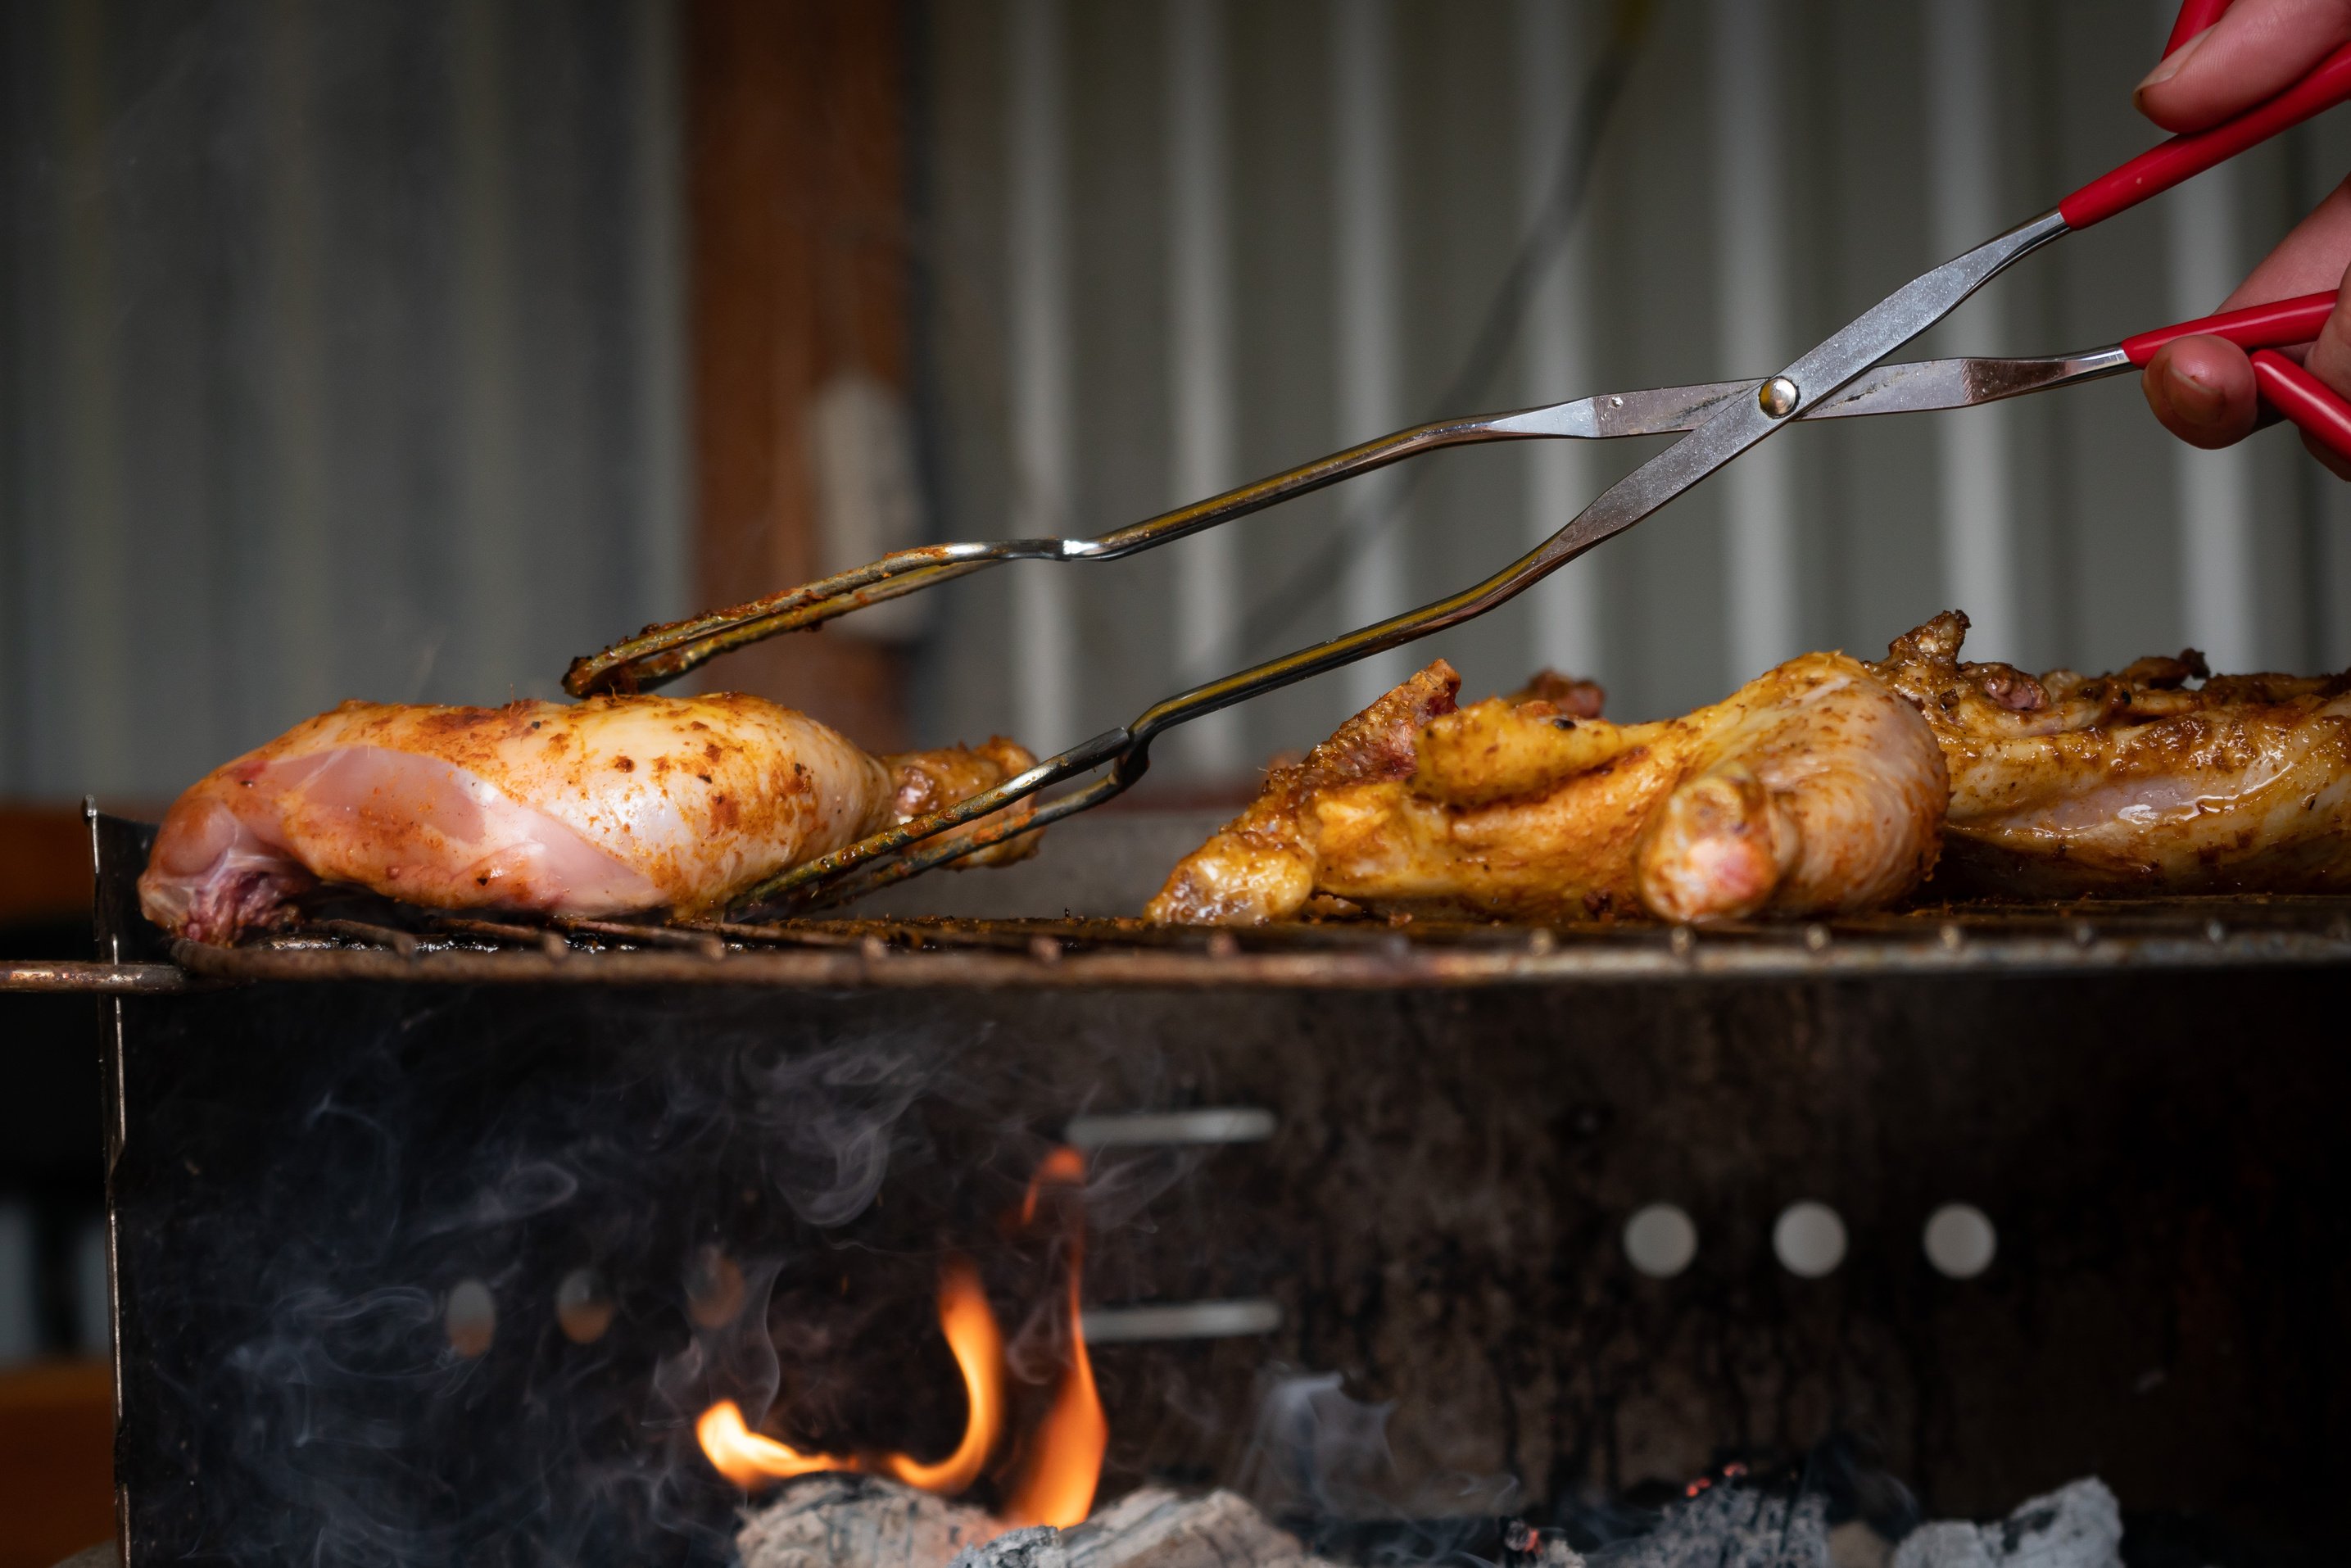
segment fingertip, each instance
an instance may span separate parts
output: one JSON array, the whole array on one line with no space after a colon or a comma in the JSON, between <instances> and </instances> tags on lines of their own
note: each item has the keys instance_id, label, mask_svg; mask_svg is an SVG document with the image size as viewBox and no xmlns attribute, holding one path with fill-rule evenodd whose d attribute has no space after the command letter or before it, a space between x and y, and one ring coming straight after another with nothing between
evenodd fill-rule
<instances>
[{"instance_id":1,"label":"fingertip","mask_svg":"<svg viewBox=\"0 0 2351 1568\"><path fill-rule=\"evenodd\" d=\"M2215 337L2184 339L2159 350L2142 375L2143 391L2157 419L2182 441L2205 448L2225 446L2243 438L2252 428L2258 411L2250 361L2235 345Z\"/></svg>"},{"instance_id":2,"label":"fingertip","mask_svg":"<svg viewBox=\"0 0 2351 1568\"><path fill-rule=\"evenodd\" d=\"M2161 131L2173 134L2189 133L2204 127L2196 123L2193 116L2180 112L2171 101L2177 95L2167 90L2163 83L2142 83L2133 90L2131 99L2134 110Z\"/></svg>"},{"instance_id":3,"label":"fingertip","mask_svg":"<svg viewBox=\"0 0 2351 1568\"><path fill-rule=\"evenodd\" d=\"M2163 82L2144 81L2132 90L2131 100L2134 110L2164 131L2177 135L2191 129L2172 108L2169 100L2174 95L2165 91Z\"/></svg>"},{"instance_id":4,"label":"fingertip","mask_svg":"<svg viewBox=\"0 0 2351 1568\"><path fill-rule=\"evenodd\" d=\"M2174 100L2180 95L2166 89L2212 33L2210 27L2199 32L2164 57L2133 89L2132 99L2135 109L2164 130L2177 131L2190 129Z\"/></svg>"}]
</instances>

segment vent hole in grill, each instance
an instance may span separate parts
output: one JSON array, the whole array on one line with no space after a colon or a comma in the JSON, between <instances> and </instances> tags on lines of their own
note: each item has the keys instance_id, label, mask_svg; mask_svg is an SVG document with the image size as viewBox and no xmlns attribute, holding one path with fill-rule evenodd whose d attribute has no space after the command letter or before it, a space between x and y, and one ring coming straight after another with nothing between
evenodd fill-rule
<instances>
[{"instance_id":1,"label":"vent hole in grill","mask_svg":"<svg viewBox=\"0 0 2351 1568\"><path fill-rule=\"evenodd\" d=\"M1930 1217L1923 1231L1923 1248L1932 1267L1951 1280L1970 1280L1988 1270L1997 1252L1997 1230L1986 1214L1977 1207L1963 1203L1950 1203L1938 1207Z\"/></svg>"},{"instance_id":2,"label":"vent hole in grill","mask_svg":"<svg viewBox=\"0 0 2351 1568\"><path fill-rule=\"evenodd\" d=\"M1668 1279L1682 1273L1695 1259L1698 1236L1693 1220L1682 1208L1668 1203L1655 1203L1639 1209L1628 1220L1622 1237L1626 1258L1637 1270L1653 1278Z\"/></svg>"},{"instance_id":3,"label":"vent hole in grill","mask_svg":"<svg viewBox=\"0 0 2351 1568\"><path fill-rule=\"evenodd\" d=\"M495 1296L480 1279L467 1278L452 1289L444 1304L444 1325L446 1339L456 1354L466 1359L477 1359L490 1349L496 1334L497 1312Z\"/></svg>"},{"instance_id":4,"label":"vent hole in grill","mask_svg":"<svg viewBox=\"0 0 2351 1568\"><path fill-rule=\"evenodd\" d=\"M1805 1279L1822 1278L1835 1270L1846 1256L1847 1238L1844 1223L1835 1209L1816 1201L1800 1201L1786 1207L1778 1218L1771 1233L1774 1254L1790 1272Z\"/></svg>"}]
</instances>

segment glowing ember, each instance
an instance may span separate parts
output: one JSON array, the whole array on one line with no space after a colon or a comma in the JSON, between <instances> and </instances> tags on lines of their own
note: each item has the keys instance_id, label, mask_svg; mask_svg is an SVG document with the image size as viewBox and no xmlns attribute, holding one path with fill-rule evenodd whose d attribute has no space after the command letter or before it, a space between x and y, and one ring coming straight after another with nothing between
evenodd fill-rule
<instances>
[{"instance_id":1,"label":"glowing ember","mask_svg":"<svg viewBox=\"0 0 2351 1568\"><path fill-rule=\"evenodd\" d=\"M750 1429L735 1401L722 1400L705 1412L696 1424L697 1438L714 1468L736 1485L751 1491L778 1479L820 1471L857 1470L885 1474L921 1490L952 1497L975 1482L1000 1437L1004 1422L1003 1348L998 1327L973 1265L955 1258L943 1268L939 1296L941 1328L964 1377L968 1410L964 1436L953 1453L932 1464L898 1453L842 1457L800 1451ZM1073 1199L1085 1176L1084 1157L1075 1148L1058 1147L1041 1163L1027 1191L1020 1216L1024 1224L1035 1221L1041 1190L1049 1186L1070 1188L1067 1288L1071 1357L1050 1408L1034 1433L1030 1457L1001 1517L1008 1526L1041 1523L1065 1527L1083 1521L1090 1512L1109 1435L1083 1338L1080 1312L1084 1240L1082 1210Z\"/></svg>"}]
</instances>

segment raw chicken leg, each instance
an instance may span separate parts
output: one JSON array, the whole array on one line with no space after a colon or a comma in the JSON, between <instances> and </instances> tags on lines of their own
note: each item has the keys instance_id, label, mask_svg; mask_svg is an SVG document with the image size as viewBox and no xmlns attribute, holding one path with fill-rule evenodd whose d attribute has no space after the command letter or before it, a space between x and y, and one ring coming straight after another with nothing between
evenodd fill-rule
<instances>
[{"instance_id":1,"label":"raw chicken leg","mask_svg":"<svg viewBox=\"0 0 2351 1568\"><path fill-rule=\"evenodd\" d=\"M285 917L288 899L321 883L352 884L418 904L596 916L646 910L709 911L772 873L828 852L881 827L995 784L1031 765L1029 754L1009 741L879 759L809 717L751 695L605 696L573 704L523 700L496 709L346 703L216 770L185 792L167 814L139 889L147 916L174 934L217 944ZM1033 833L983 851L961 863L1002 862L1034 852Z\"/></svg>"}]
</instances>

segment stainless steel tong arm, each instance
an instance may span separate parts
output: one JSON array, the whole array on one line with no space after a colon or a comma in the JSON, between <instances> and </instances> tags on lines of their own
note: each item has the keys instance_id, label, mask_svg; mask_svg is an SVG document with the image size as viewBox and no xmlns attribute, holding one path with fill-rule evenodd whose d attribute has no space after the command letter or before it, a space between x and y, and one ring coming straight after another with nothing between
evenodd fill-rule
<instances>
[{"instance_id":1,"label":"stainless steel tong arm","mask_svg":"<svg viewBox=\"0 0 2351 1568\"><path fill-rule=\"evenodd\" d=\"M658 627L573 663L563 684L573 694L658 688L724 652L776 635L810 628L859 609L1009 561L1101 561L1138 553L1405 459L1449 446L1527 438L1608 439L1696 431L1734 402L1753 402L1764 382L1743 380L1601 394L1537 408L1434 422L1383 436L1219 495L1097 537L942 544L904 550L750 603ZM1795 420L1830 419L1964 407L2131 369L2117 349L2074 355L2024 359L1946 359L1883 367L1829 397L1799 400Z\"/></svg>"},{"instance_id":2,"label":"stainless steel tong arm","mask_svg":"<svg viewBox=\"0 0 2351 1568\"><path fill-rule=\"evenodd\" d=\"M563 682L574 696L611 690L648 690L667 684L719 653L784 632L803 630L853 611L1005 562L1105 560L1127 556L1255 512L1414 455L1450 445L1541 435L1545 432L1499 428L1510 415L1441 420L1385 435L1201 501L1091 538L1040 538L927 546L904 550L764 599L647 631L594 654L573 661Z\"/></svg>"},{"instance_id":3,"label":"stainless steel tong arm","mask_svg":"<svg viewBox=\"0 0 2351 1568\"><path fill-rule=\"evenodd\" d=\"M1618 481L1550 539L1486 580L1447 598L1196 687L1152 706L1125 727L1095 737L997 787L772 877L743 896L737 909L852 897L1100 802L1125 789L1147 769L1152 740L1175 725L1446 629L1487 612L1604 540L1633 526L1813 405L1824 405L1881 358L1937 321L2009 264L2067 231L2053 211L2010 231L1910 282L1746 396L1720 396L1694 430ZM1094 541L1103 544L1150 530L1173 538L1220 519L1435 445L1578 432L1538 427L1546 417L1565 424L1580 404L1417 428ZM1029 822L1000 821L917 850L912 847L994 813L1045 789L1109 764L1105 776L1040 808ZM1237 508L1234 500L1270 488L1280 493Z\"/></svg>"}]
</instances>

